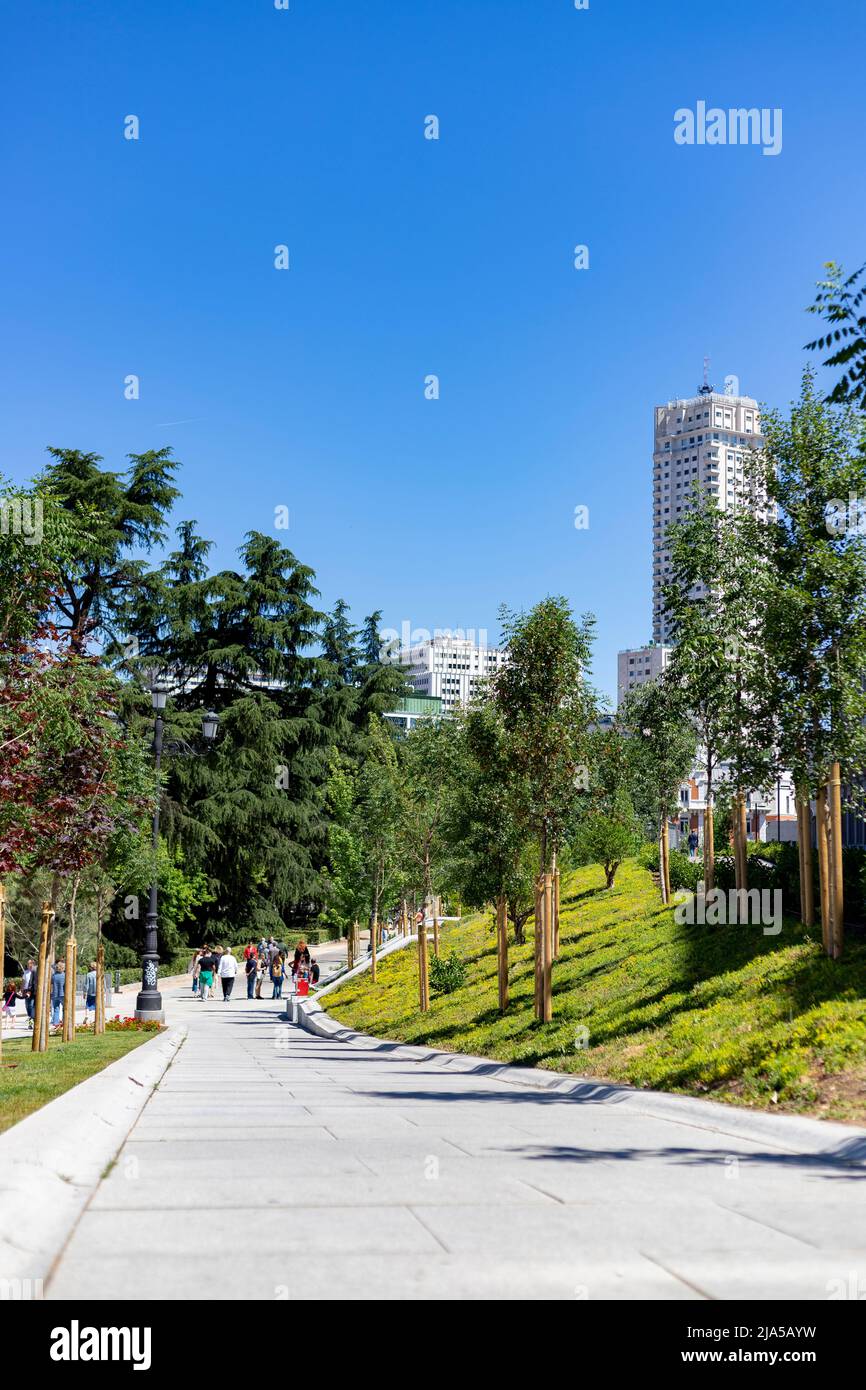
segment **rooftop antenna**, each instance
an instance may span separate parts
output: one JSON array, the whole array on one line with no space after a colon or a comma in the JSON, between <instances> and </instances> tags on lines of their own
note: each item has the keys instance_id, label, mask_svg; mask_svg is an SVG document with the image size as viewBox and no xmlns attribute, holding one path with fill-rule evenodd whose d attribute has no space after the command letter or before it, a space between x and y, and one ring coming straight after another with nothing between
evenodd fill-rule
<instances>
[{"instance_id":1,"label":"rooftop antenna","mask_svg":"<svg viewBox=\"0 0 866 1390\"><path fill-rule=\"evenodd\" d=\"M699 390L700 395L712 394L713 388L709 381L709 374L710 358L704 355L703 362L703 383Z\"/></svg>"}]
</instances>

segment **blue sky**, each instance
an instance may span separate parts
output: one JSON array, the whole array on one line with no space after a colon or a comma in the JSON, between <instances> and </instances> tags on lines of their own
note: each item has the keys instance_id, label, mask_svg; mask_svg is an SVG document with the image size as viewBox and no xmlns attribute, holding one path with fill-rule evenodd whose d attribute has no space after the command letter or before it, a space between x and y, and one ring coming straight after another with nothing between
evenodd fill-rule
<instances>
[{"instance_id":1,"label":"blue sky","mask_svg":"<svg viewBox=\"0 0 866 1390\"><path fill-rule=\"evenodd\" d=\"M177 520L191 515L215 542L214 564L229 565L246 530L274 531L274 508L289 507L290 531L276 533L317 573L325 605L344 595L358 616L381 606L387 626L484 628L495 639L499 603L525 608L552 591L597 614L596 683L613 695L616 651L650 634L652 405L696 390L707 353L714 383L735 372L743 391L782 406L794 395L815 324L803 311L826 259L856 267L866 256L862 153L866 100L856 61L866 39L866 8L852 0L730 0L722 6L599 0L576 12L572 0L293 0L287 13L268 0L193 0L118 6L115 0L48 0L29 6L2 4L3 333L0 369L0 472L19 480L34 474L49 443L95 451L116 467L127 453L170 444L183 464ZM676 146L673 111L696 105L782 108L783 152L768 158L756 147ZM274 246L289 245L291 270L274 270ZM589 245L590 269L573 269L573 247ZM123 139L124 117L140 117L140 140ZM124 400L124 378L140 376L140 400ZM424 399L427 374L441 378L440 400ZM439 117L440 140L424 139L424 118ZM574 529L575 506L589 506L589 530Z\"/></svg>"}]
</instances>

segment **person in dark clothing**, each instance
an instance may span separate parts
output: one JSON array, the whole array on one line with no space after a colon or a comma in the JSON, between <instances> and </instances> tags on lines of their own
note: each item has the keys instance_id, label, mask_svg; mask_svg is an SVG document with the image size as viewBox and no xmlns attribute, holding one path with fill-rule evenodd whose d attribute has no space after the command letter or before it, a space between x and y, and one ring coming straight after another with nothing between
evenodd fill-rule
<instances>
[{"instance_id":1,"label":"person in dark clothing","mask_svg":"<svg viewBox=\"0 0 866 1390\"><path fill-rule=\"evenodd\" d=\"M311 958L310 969L310 984L317 985L320 978L320 968L317 962L316 958Z\"/></svg>"},{"instance_id":2,"label":"person in dark clothing","mask_svg":"<svg viewBox=\"0 0 866 1390\"><path fill-rule=\"evenodd\" d=\"M247 987L247 999L253 999L254 997L258 968L258 954L255 948L253 948L253 953L248 956L245 962L245 972Z\"/></svg>"},{"instance_id":3,"label":"person in dark clothing","mask_svg":"<svg viewBox=\"0 0 866 1390\"><path fill-rule=\"evenodd\" d=\"M199 962L199 997L202 1002L209 997L213 988L216 971L218 967L218 962L217 958L208 945Z\"/></svg>"},{"instance_id":4,"label":"person in dark clothing","mask_svg":"<svg viewBox=\"0 0 866 1390\"><path fill-rule=\"evenodd\" d=\"M22 993L29 1022L29 1027L33 1026L37 980L37 973L36 964L33 959L29 959L22 978Z\"/></svg>"}]
</instances>

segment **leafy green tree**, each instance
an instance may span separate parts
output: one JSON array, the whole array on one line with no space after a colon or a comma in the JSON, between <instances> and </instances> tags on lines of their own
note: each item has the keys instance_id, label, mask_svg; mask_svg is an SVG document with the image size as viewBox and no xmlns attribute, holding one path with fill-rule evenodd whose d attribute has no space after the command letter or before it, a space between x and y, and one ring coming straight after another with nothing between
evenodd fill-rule
<instances>
[{"instance_id":1,"label":"leafy green tree","mask_svg":"<svg viewBox=\"0 0 866 1390\"><path fill-rule=\"evenodd\" d=\"M397 746L400 770L400 786L398 852L407 866L408 877L420 890L423 903L431 903L439 886L442 867L447 858L446 812L452 791L452 779L458 763L456 748L460 735L458 725L448 720L429 720L417 724ZM429 1009L429 983L426 927L422 923L419 933L419 992L422 1012ZM439 954L438 929L434 927L434 951Z\"/></svg>"},{"instance_id":2,"label":"leafy green tree","mask_svg":"<svg viewBox=\"0 0 866 1390\"><path fill-rule=\"evenodd\" d=\"M617 871L624 860L637 853L642 841L641 827L631 799L630 741L626 733L615 726L595 729L589 738L589 794L579 802L576 831L572 843L572 850L581 862L602 864L604 870L607 889L613 888Z\"/></svg>"},{"instance_id":3,"label":"leafy green tree","mask_svg":"<svg viewBox=\"0 0 866 1390\"><path fill-rule=\"evenodd\" d=\"M764 416L766 484L779 512L773 524L773 579L767 604L766 641L774 675L776 706L783 712L778 732L781 762L793 771L801 803L815 797L825 951L834 956L841 954L844 907L841 878L841 781L856 788L866 764L866 692L863 679L866 654L866 421L850 406L835 407L819 400L812 371L805 371L800 396L788 417L772 411ZM811 836L801 823L801 883L811 882Z\"/></svg>"},{"instance_id":4,"label":"leafy green tree","mask_svg":"<svg viewBox=\"0 0 866 1390\"><path fill-rule=\"evenodd\" d=\"M668 826L670 819L678 813L680 788L692 768L696 747L695 731L681 689L665 671L661 676L629 691L619 710L618 720L629 738L629 756L633 806L638 816L650 834L655 833L659 846L661 895L664 903L669 903L671 894L668 845Z\"/></svg>"},{"instance_id":5,"label":"leafy green tree","mask_svg":"<svg viewBox=\"0 0 866 1390\"><path fill-rule=\"evenodd\" d=\"M847 277L840 265L830 261L825 265L826 279L818 283L818 295L808 311L824 318L830 326L830 331L807 344L806 349L812 351L835 349L824 361L825 366L846 368L827 399L833 403L853 403L866 410L866 277L866 263Z\"/></svg>"},{"instance_id":6,"label":"leafy green tree","mask_svg":"<svg viewBox=\"0 0 866 1390\"><path fill-rule=\"evenodd\" d=\"M467 906L480 909L504 896L517 941L522 941L524 924L533 909L533 870L526 857L528 835L515 810L520 800L520 788L514 786L514 771L509 762L506 734L501 710L494 700L486 699L458 716L460 737L454 740L453 794L447 806L445 830L449 848L449 880Z\"/></svg>"},{"instance_id":7,"label":"leafy green tree","mask_svg":"<svg viewBox=\"0 0 866 1390\"><path fill-rule=\"evenodd\" d=\"M577 623L565 598L550 596L526 614L503 611L502 618L508 661L494 680L495 698L502 714L509 762L513 765L521 795L515 809L525 828L538 842L540 877L555 871L556 853L565 840L573 819L576 799L585 783L590 725L595 715L596 701L587 679L594 619L587 614ZM548 1022L552 1014L551 974L553 949L552 923L545 933L536 921L537 1017Z\"/></svg>"},{"instance_id":8,"label":"leafy green tree","mask_svg":"<svg viewBox=\"0 0 866 1390\"><path fill-rule=\"evenodd\" d=\"M177 466L168 448L129 455L130 467L122 474L101 468L101 456L70 449L49 448L52 461L42 473L39 485L55 497L76 523L78 534L74 555L62 557L62 584L55 597L57 627L75 654L85 653L94 638L107 643L125 626L127 608L141 591L146 573L146 561L136 556L136 552L147 551L165 539L167 514L179 493L172 483Z\"/></svg>"}]
</instances>

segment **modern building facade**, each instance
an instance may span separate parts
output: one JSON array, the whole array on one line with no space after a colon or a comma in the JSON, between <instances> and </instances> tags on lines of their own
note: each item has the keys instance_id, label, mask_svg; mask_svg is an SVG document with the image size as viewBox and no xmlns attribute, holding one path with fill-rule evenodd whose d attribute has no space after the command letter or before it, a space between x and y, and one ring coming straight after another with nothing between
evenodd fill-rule
<instances>
[{"instance_id":1,"label":"modern building facade","mask_svg":"<svg viewBox=\"0 0 866 1390\"><path fill-rule=\"evenodd\" d=\"M619 651L618 657L617 704L621 704L628 691L658 677L667 666L671 651L671 646L649 644L644 647Z\"/></svg>"},{"instance_id":2,"label":"modern building facade","mask_svg":"<svg viewBox=\"0 0 866 1390\"><path fill-rule=\"evenodd\" d=\"M468 704L480 691L483 684L496 674L506 662L505 653L497 648L478 645L471 639L444 634L435 635L413 646L396 649L394 659L406 667L407 680L419 694L440 698L444 715L450 713L460 706Z\"/></svg>"},{"instance_id":3,"label":"modern building facade","mask_svg":"<svg viewBox=\"0 0 866 1390\"><path fill-rule=\"evenodd\" d=\"M442 702L439 697L423 695L418 695L398 698L393 710L386 711L382 717L402 732L407 734L420 722L441 717L442 713Z\"/></svg>"},{"instance_id":4,"label":"modern building facade","mask_svg":"<svg viewBox=\"0 0 866 1390\"><path fill-rule=\"evenodd\" d=\"M747 454L762 444L757 400L750 397L717 392L706 382L694 397L674 400L655 408L653 470L653 642L667 646L674 636L663 608L662 587L671 577L670 553L667 543L668 528L690 510L694 485L714 499L721 510L740 505L750 505L760 512L766 507L766 498L753 493L746 472Z\"/></svg>"}]
</instances>

